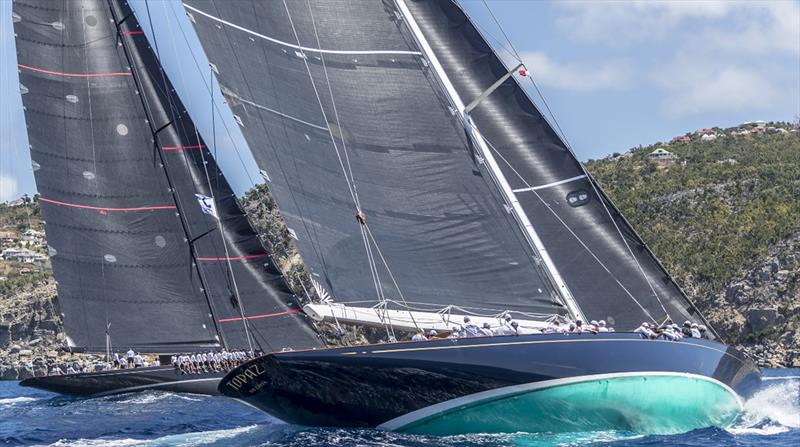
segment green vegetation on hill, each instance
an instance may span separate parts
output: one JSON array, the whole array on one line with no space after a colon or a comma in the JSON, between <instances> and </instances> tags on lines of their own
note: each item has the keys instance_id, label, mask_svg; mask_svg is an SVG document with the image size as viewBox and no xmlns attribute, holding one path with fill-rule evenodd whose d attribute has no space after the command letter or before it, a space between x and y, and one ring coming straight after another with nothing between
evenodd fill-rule
<instances>
[{"instance_id":1,"label":"green vegetation on hill","mask_svg":"<svg viewBox=\"0 0 800 447\"><path fill-rule=\"evenodd\" d=\"M586 167L682 286L696 287L700 299L710 292L715 291L749 267L757 257L765 255L770 247L800 230L800 137L798 132L732 135L733 129L716 129L720 137L712 141L704 141L694 135L690 142L651 146L633 150L625 155L588 162ZM672 163L654 162L647 156L658 147L663 147L677 157ZM788 129L792 126L778 124Z\"/></svg>"}]
</instances>

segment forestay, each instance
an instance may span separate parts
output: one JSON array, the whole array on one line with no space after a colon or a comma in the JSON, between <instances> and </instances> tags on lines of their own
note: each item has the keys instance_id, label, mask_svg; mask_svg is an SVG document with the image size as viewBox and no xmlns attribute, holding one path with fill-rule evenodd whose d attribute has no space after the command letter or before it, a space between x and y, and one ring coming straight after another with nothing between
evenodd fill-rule
<instances>
[{"instance_id":1,"label":"forestay","mask_svg":"<svg viewBox=\"0 0 800 447\"><path fill-rule=\"evenodd\" d=\"M184 4L216 73L232 110L298 243L300 251L321 291L339 302L382 300L440 306L457 305L481 314L507 310L551 314L565 312L511 214L464 132L463 125L392 1L239 1L187 0ZM355 219L358 211L363 210L369 232Z\"/></svg>"}]
</instances>

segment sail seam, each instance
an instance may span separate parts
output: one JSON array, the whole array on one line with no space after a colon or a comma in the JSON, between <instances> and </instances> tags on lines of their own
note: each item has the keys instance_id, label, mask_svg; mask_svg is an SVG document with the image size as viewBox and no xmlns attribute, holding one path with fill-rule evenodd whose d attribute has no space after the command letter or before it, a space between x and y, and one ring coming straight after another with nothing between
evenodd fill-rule
<instances>
[{"instance_id":1,"label":"sail seam","mask_svg":"<svg viewBox=\"0 0 800 447\"><path fill-rule=\"evenodd\" d=\"M246 33L277 44L303 51L309 51L329 54L352 55L408 55L421 56L421 52L404 50L334 50L315 48L296 45L270 37L241 26L212 15L206 12L200 10L183 2L184 7L208 18Z\"/></svg>"}]
</instances>

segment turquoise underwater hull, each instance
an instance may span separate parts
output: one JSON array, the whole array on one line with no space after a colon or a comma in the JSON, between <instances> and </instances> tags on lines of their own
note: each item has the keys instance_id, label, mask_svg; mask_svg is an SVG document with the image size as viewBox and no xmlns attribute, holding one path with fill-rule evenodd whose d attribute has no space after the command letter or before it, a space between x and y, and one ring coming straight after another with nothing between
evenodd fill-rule
<instances>
[{"instance_id":1,"label":"turquoise underwater hull","mask_svg":"<svg viewBox=\"0 0 800 447\"><path fill-rule=\"evenodd\" d=\"M706 340L686 339L680 341L648 340L631 333L600 334L554 334L424 341L278 353L262 356L234 369L220 383L219 392L243 401L288 422L308 426L373 427L402 432L439 435L510 432L559 433L616 430L644 434L677 433L710 426L727 427L737 418L743 403L760 385L760 371L747 357L732 347Z\"/></svg>"},{"instance_id":2,"label":"turquoise underwater hull","mask_svg":"<svg viewBox=\"0 0 800 447\"><path fill-rule=\"evenodd\" d=\"M486 392L419 410L383 424L379 427L400 432L433 435L451 435L467 433L500 433L504 432L559 433L602 431L607 430L654 434L674 434L711 426L726 427L732 424L742 409L742 401L731 388L712 379L694 375L656 373L644 375L635 373L626 375L606 375L515 386Z\"/></svg>"}]
</instances>

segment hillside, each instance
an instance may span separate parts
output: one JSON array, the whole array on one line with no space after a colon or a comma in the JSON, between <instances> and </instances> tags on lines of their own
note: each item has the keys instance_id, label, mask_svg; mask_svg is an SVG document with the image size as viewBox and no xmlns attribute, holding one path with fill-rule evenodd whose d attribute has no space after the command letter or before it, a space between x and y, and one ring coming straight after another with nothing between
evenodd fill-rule
<instances>
[{"instance_id":1,"label":"hillside","mask_svg":"<svg viewBox=\"0 0 800 447\"><path fill-rule=\"evenodd\" d=\"M728 129L706 129L679 137L667 144L660 143L587 163L589 170L686 292L729 342L743 345L767 364L800 366L800 258L800 136L795 127L784 123L754 123Z\"/></svg>"},{"instance_id":2,"label":"hillside","mask_svg":"<svg viewBox=\"0 0 800 447\"><path fill-rule=\"evenodd\" d=\"M84 362L88 359L62 352L61 347L65 344L57 303L55 285L51 275L42 223L40 219L38 204L27 201L18 201L14 205L0 204L0 242L2 250L0 254L0 379L24 378L44 371L47 364L57 361Z\"/></svg>"}]
</instances>

